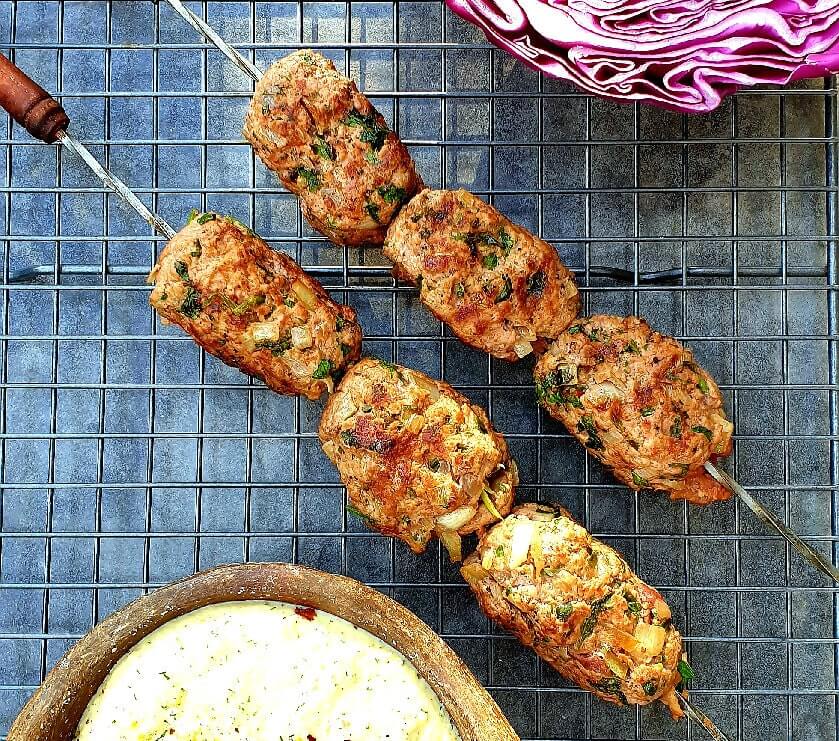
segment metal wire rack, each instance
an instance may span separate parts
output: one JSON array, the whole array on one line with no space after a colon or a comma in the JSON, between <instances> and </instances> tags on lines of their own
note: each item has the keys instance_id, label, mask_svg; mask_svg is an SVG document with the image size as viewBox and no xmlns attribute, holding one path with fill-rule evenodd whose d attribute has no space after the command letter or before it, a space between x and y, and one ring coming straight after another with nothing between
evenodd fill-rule
<instances>
[{"instance_id":1,"label":"metal wire rack","mask_svg":"<svg viewBox=\"0 0 839 741\"><path fill-rule=\"evenodd\" d=\"M3 245L0 428L3 486L0 502L0 736L59 655L100 618L154 586L221 562L288 560L354 576L396 597L442 634L485 683L524 739L699 739L703 731L670 721L660 707L632 711L592 700L485 622L456 573L436 547L420 557L369 531L345 509L342 490L315 437L321 405L275 395L202 353L182 334L158 323L148 306L144 276L162 243L79 163L9 126L0 142ZM826 553L835 551L839 526L839 387L837 383L838 100L834 80L740 92L710 116L692 117L599 101L523 68L447 12L440 1L351 2L197 2L190 5L261 66L301 45L319 47L354 77L409 144L429 185L469 188L556 245L565 261L577 271L587 312L640 313L659 329L684 339L721 383L736 430L735 475ZM395 284L379 251L336 248L308 230L295 204L254 157L239 133L250 82L164 5L151 2L0 2L0 48L62 100L81 139L168 220L178 225L192 206L231 212L310 269L357 310L366 333L365 350L444 378L485 407L508 438L522 474L521 498L561 502L625 556L670 601L697 673L695 699L733 738L825 740L837 737L837 591L732 501L701 510L621 488L533 403L529 363L501 363L465 348L424 311L412 289Z\"/></svg>"}]
</instances>

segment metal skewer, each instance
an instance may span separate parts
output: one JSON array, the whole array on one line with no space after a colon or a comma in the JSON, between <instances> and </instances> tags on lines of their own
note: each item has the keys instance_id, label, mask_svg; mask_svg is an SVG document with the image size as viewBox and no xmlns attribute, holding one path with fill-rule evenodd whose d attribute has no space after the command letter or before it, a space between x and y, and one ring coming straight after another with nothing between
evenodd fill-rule
<instances>
[{"instance_id":1,"label":"metal skewer","mask_svg":"<svg viewBox=\"0 0 839 741\"><path fill-rule=\"evenodd\" d=\"M712 477L740 498L759 519L768 527L774 530L783 538L814 567L835 581L839 583L839 569L808 544L754 498L730 476L711 462L705 462L705 468Z\"/></svg>"},{"instance_id":2,"label":"metal skewer","mask_svg":"<svg viewBox=\"0 0 839 741\"><path fill-rule=\"evenodd\" d=\"M177 232L163 219L149 210L127 185L100 164L84 145L67 132L70 121L66 111L49 93L32 80L4 55L0 54L0 105L22 126L33 136L49 144L58 143L82 158L95 174L130 206L158 233L167 238L173 237Z\"/></svg>"},{"instance_id":3,"label":"metal skewer","mask_svg":"<svg viewBox=\"0 0 839 741\"><path fill-rule=\"evenodd\" d=\"M251 62L244 57L220 37L211 26L185 6L178 0L167 0L170 6L196 30L205 36L229 59L246 74L256 81L262 77L262 72Z\"/></svg>"},{"instance_id":4,"label":"metal skewer","mask_svg":"<svg viewBox=\"0 0 839 741\"><path fill-rule=\"evenodd\" d=\"M715 741L730 741L729 737L725 734L715 725L711 719L689 701L685 695L677 691L676 696L683 707L687 716L692 720L703 728Z\"/></svg>"}]
</instances>

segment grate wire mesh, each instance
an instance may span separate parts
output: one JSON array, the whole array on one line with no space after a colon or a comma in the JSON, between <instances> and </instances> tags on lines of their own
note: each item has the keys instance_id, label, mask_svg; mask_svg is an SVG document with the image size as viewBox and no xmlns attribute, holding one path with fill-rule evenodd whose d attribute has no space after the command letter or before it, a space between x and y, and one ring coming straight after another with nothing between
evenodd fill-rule
<instances>
[{"instance_id":1,"label":"grate wire mesh","mask_svg":"<svg viewBox=\"0 0 839 741\"><path fill-rule=\"evenodd\" d=\"M700 739L703 731L670 721L660 708L626 710L590 699L482 618L457 574L436 546L420 557L369 531L346 509L337 476L316 442L321 405L275 395L199 351L187 337L155 320L143 279L162 243L76 160L8 125L0 142L3 245L0 417L3 486L0 501L0 736L57 658L98 620L150 588L221 562L289 560L357 577L400 600L441 633L487 686L524 739ZM293 48L316 46L352 75L408 143L428 184L471 189L552 243L578 275L586 311L645 315L656 328L685 340L720 382L737 432L731 472L815 545L836 559L839 396L837 383L839 163L837 96L834 80L740 92L708 117L686 117L649 108L608 104L521 67L434 1L348 2L194 2L189 5L262 67ZM334 247L303 224L296 203L253 156L239 134L251 82L162 3L33 1L0 2L0 49L63 101L78 137L169 222L179 225L192 206L230 212L303 264L357 311L366 333L365 350L441 377L488 409L496 427L507 436L522 477L520 498L560 502L621 553L671 603L697 673L695 699L732 738L827 740L837 736L837 591L732 501L704 509L633 494L615 483L561 428L534 408L530 363L500 363L463 346L422 308L413 289L393 283L380 252Z\"/></svg>"}]
</instances>

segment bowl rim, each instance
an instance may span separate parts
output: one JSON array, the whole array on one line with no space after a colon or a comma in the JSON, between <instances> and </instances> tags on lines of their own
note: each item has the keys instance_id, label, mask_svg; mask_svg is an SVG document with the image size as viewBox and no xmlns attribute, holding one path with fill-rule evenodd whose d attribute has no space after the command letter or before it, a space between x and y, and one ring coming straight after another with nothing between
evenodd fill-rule
<instances>
[{"instance_id":1,"label":"bowl rim","mask_svg":"<svg viewBox=\"0 0 839 741\"><path fill-rule=\"evenodd\" d=\"M321 610L349 621L373 634L405 656L430 686L449 713L463 741L520 741L492 697L443 639L412 612L389 597L349 577L328 573L304 566L279 562L221 565L158 588L124 606L97 624L64 654L20 712L10 728L6 741L66 741L72 738L82 713L114 664L134 645L167 621L210 604L248 600L277 600Z\"/></svg>"}]
</instances>

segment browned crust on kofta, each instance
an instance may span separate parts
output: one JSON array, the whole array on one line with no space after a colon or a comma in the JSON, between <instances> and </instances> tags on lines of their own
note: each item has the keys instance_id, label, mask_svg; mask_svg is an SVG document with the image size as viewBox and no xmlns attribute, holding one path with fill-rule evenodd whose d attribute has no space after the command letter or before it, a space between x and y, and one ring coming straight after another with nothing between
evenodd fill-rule
<instances>
[{"instance_id":1,"label":"browned crust on kofta","mask_svg":"<svg viewBox=\"0 0 839 741\"><path fill-rule=\"evenodd\" d=\"M457 536L474 532L498 519L491 509L503 516L511 507L518 478L504 438L493 430L485 412L445 383L408 368L372 358L364 358L348 371L323 412L318 434L326 454L337 467L352 505L375 530L404 540L416 553L422 552L436 531L452 553L452 541L459 547Z\"/></svg>"},{"instance_id":2,"label":"browned crust on kofta","mask_svg":"<svg viewBox=\"0 0 839 741\"><path fill-rule=\"evenodd\" d=\"M482 537L475 552L465 561L461 571L474 592L483 611L570 680L608 702L645 705L658 699L665 703L676 718L683 715L674 691L681 679L678 668L682 653L682 638L672 624L670 610L659 593L636 576L618 552L600 542L562 512L539 505L528 504L517 508Z\"/></svg>"},{"instance_id":3,"label":"browned crust on kofta","mask_svg":"<svg viewBox=\"0 0 839 741\"><path fill-rule=\"evenodd\" d=\"M263 380L268 387L281 393L300 394L316 400L360 354L361 332L353 310L332 300L320 283L306 274L289 256L275 251L246 227L232 218L210 212L191 216L190 221L166 245L148 279L154 285L149 302L165 321L180 325L207 352L250 375Z\"/></svg>"},{"instance_id":4,"label":"browned crust on kofta","mask_svg":"<svg viewBox=\"0 0 839 741\"><path fill-rule=\"evenodd\" d=\"M581 304L574 279L552 246L511 222L493 207L467 191L424 190L404 207L389 229L383 252L395 265L394 273L399 278L418 285L422 302L465 343L502 359L515 360L530 353L534 342L558 337L577 316Z\"/></svg>"},{"instance_id":5,"label":"browned crust on kofta","mask_svg":"<svg viewBox=\"0 0 839 741\"><path fill-rule=\"evenodd\" d=\"M708 475L703 463L730 455L733 425L725 417L721 393L714 379L694 361L691 351L672 338L654 332L642 319L599 315L576 322L545 352L534 370L538 402L588 448L589 452L611 469L616 478L635 490L649 489L667 491L674 500L682 498L699 505L730 498L731 492Z\"/></svg>"},{"instance_id":6,"label":"browned crust on kofta","mask_svg":"<svg viewBox=\"0 0 839 741\"><path fill-rule=\"evenodd\" d=\"M338 72L331 61L312 50L300 50L272 64L258 82L245 119L244 135L265 165L276 174L287 189L299 197L303 214L309 223L335 243L354 246L382 244L388 226L401 206L423 187L410 155L395 133L389 130L384 119L352 81Z\"/></svg>"}]
</instances>

